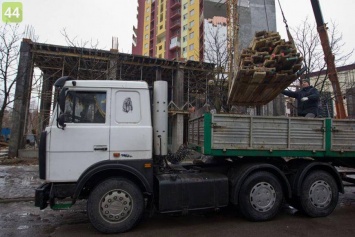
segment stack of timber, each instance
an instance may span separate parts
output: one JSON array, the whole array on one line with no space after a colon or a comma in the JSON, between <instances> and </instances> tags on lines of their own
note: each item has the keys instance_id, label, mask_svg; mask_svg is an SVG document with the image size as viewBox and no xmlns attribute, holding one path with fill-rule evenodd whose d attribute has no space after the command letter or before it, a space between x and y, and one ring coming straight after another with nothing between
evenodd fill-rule
<instances>
[{"instance_id":1,"label":"stack of timber","mask_svg":"<svg viewBox=\"0 0 355 237\"><path fill-rule=\"evenodd\" d=\"M296 72L302 68L302 59L294 46L291 42L287 42L280 37L279 33L262 31L263 32L257 32L249 48L242 50L239 60L239 65L238 70L231 83L228 96L228 103L231 105L245 105L249 106L262 105L266 104L275 98L297 78Z\"/></svg>"}]
</instances>

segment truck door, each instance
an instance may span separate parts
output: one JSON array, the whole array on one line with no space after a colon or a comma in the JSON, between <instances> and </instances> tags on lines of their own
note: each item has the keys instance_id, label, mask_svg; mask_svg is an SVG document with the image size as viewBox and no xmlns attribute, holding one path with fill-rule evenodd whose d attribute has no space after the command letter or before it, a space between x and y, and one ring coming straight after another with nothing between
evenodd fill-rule
<instances>
[{"instance_id":1,"label":"truck door","mask_svg":"<svg viewBox=\"0 0 355 237\"><path fill-rule=\"evenodd\" d=\"M152 131L148 90L128 90L112 89L112 98L110 144L111 159L126 160L143 160L151 158L152 152Z\"/></svg>"},{"instance_id":2,"label":"truck door","mask_svg":"<svg viewBox=\"0 0 355 237\"><path fill-rule=\"evenodd\" d=\"M77 89L75 90L68 90L66 95L64 115L66 127L62 129L57 128L55 124L51 127L50 135L48 164L47 166L50 170L48 179L52 181L76 181L86 168L95 163L109 158L109 119L110 97L110 89L97 89L93 90L83 89Z\"/></svg>"}]
</instances>

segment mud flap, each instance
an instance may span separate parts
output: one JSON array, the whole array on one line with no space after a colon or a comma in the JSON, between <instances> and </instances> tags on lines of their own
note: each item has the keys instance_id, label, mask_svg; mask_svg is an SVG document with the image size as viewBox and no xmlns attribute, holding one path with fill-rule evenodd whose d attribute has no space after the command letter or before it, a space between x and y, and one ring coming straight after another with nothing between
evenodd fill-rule
<instances>
[{"instance_id":1,"label":"mud flap","mask_svg":"<svg viewBox=\"0 0 355 237\"><path fill-rule=\"evenodd\" d=\"M35 206L40 208L40 210L44 209L48 206L49 194L51 185L48 183L46 183L41 186L37 188L36 187L35 194Z\"/></svg>"}]
</instances>

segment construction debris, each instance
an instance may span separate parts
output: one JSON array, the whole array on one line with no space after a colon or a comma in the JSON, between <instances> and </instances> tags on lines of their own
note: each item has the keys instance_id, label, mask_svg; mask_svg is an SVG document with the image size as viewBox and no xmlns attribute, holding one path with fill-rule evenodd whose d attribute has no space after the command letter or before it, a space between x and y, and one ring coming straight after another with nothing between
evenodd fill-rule
<instances>
[{"instance_id":1,"label":"construction debris","mask_svg":"<svg viewBox=\"0 0 355 237\"><path fill-rule=\"evenodd\" d=\"M301 69L303 59L297 51L295 47L291 42L287 42L280 37L279 33L262 31L263 32L257 32L249 48L242 50L239 60L239 65L238 70L230 85L228 99L229 105L244 105L253 106L266 104L275 98L297 78L296 72Z\"/></svg>"}]
</instances>

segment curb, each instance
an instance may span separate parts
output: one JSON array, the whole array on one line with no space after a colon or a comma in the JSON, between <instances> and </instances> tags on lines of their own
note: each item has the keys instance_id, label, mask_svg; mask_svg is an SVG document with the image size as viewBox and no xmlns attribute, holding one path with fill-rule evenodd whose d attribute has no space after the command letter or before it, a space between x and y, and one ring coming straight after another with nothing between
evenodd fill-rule
<instances>
[{"instance_id":1,"label":"curb","mask_svg":"<svg viewBox=\"0 0 355 237\"><path fill-rule=\"evenodd\" d=\"M5 203L20 202L24 202L35 201L34 197L26 197L22 198L14 198L4 199L0 199L0 203Z\"/></svg>"}]
</instances>

